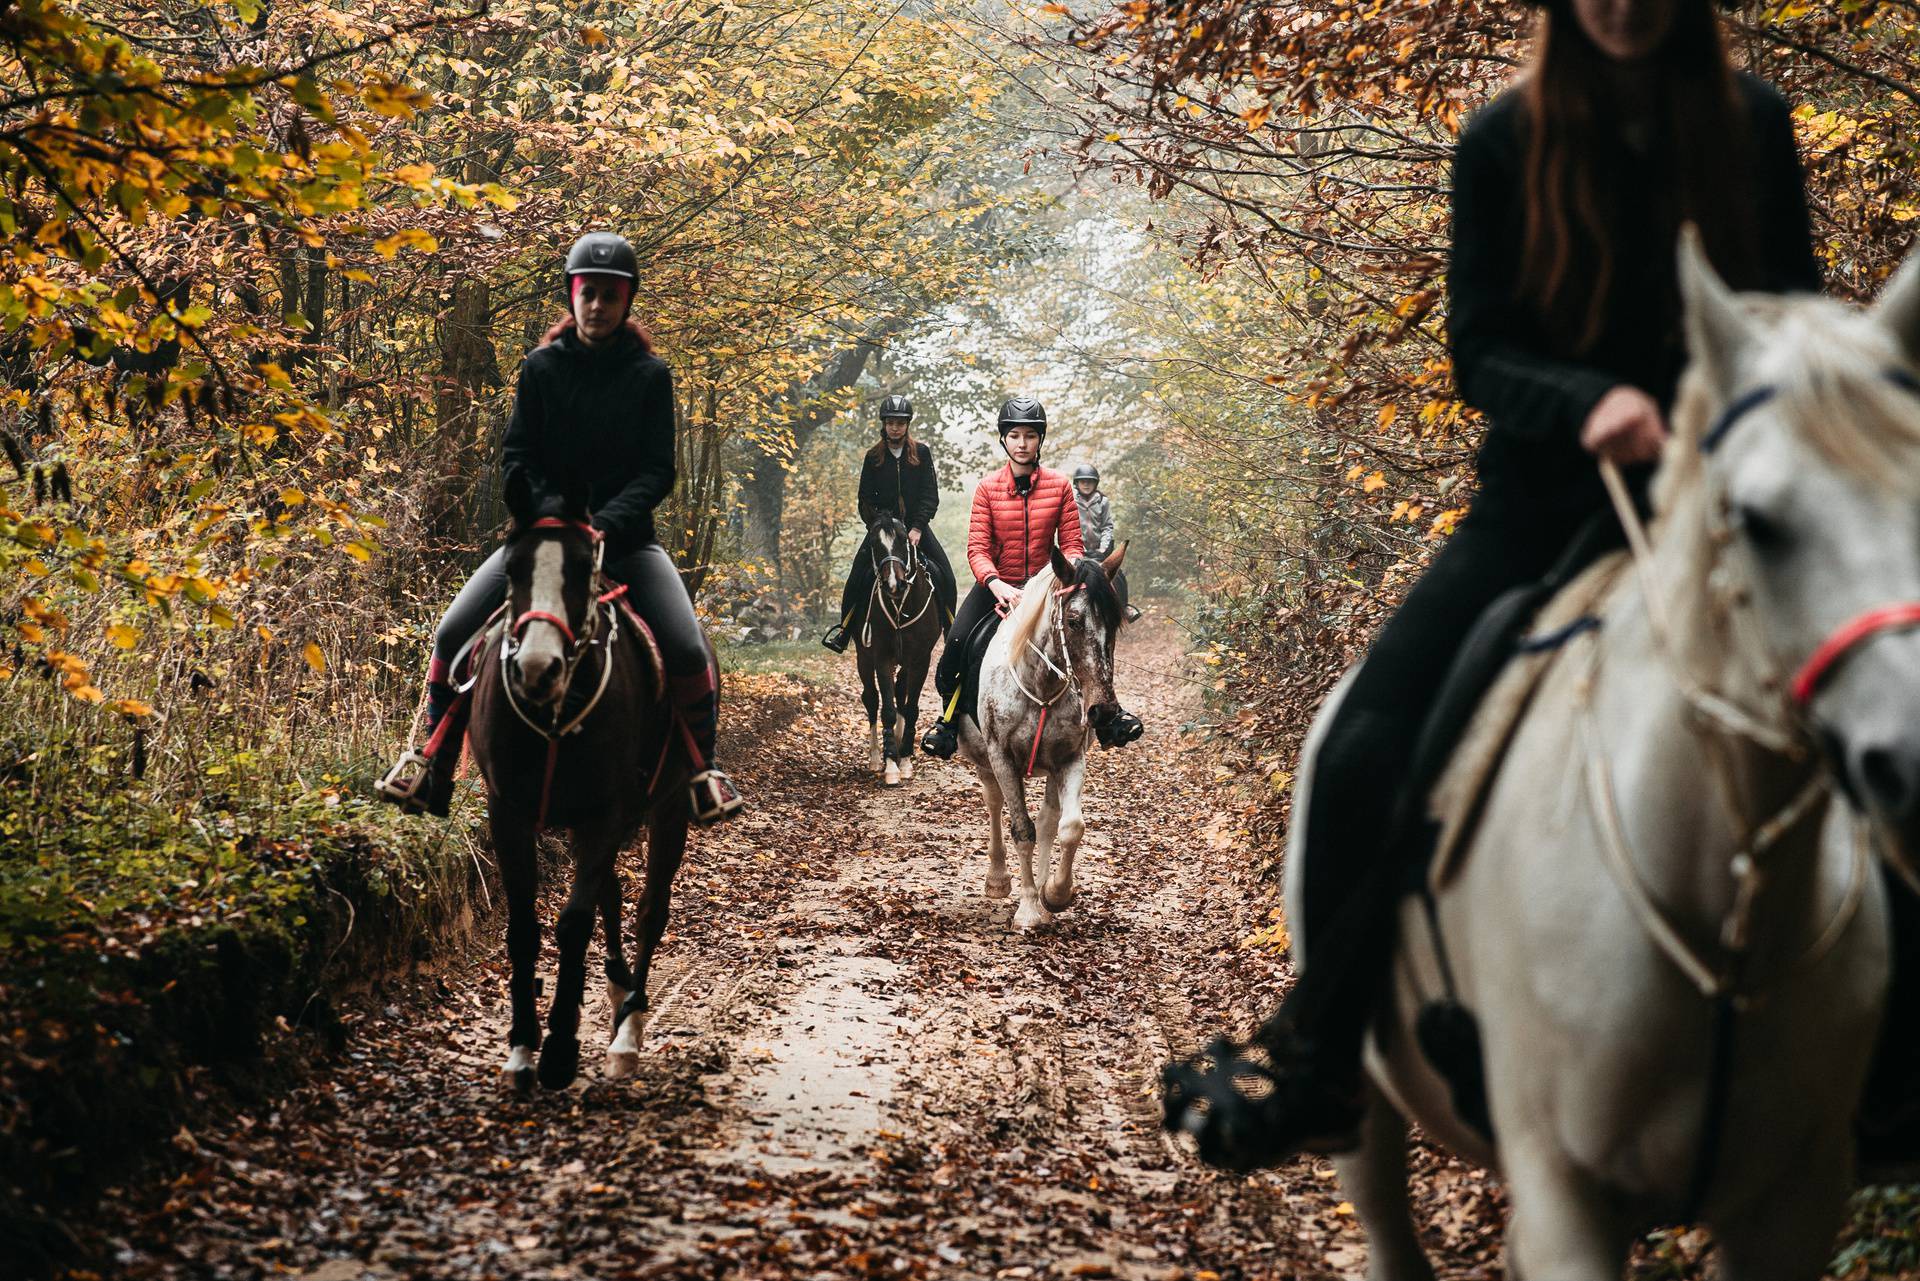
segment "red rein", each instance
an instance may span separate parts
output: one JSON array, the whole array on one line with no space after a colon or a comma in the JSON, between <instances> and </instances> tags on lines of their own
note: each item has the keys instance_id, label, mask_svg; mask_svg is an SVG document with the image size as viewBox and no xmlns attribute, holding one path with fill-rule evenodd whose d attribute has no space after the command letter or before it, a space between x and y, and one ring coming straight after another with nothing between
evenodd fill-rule
<instances>
[{"instance_id":1,"label":"red rein","mask_svg":"<svg viewBox=\"0 0 1920 1281\"><path fill-rule=\"evenodd\" d=\"M1881 607L1864 613L1840 627L1822 643L1800 668L1792 682L1791 691L1794 702L1804 708L1809 704L1823 681L1852 650L1882 632L1920 627L1920 601Z\"/></svg>"}]
</instances>

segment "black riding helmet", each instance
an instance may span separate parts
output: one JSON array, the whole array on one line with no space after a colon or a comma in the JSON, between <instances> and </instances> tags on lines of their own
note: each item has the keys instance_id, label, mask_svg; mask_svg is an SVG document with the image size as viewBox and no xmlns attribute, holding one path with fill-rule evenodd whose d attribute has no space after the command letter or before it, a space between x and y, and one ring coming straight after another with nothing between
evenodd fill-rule
<instances>
[{"instance_id":1,"label":"black riding helmet","mask_svg":"<svg viewBox=\"0 0 1920 1281\"><path fill-rule=\"evenodd\" d=\"M571 305L572 277L585 274L602 274L622 277L637 284L638 269L637 256L631 245L623 236L609 232L591 232L577 239L568 252L563 280L563 291Z\"/></svg>"},{"instance_id":2,"label":"black riding helmet","mask_svg":"<svg viewBox=\"0 0 1920 1281\"><path fill-rule=\"evenodd\" d=\"M879 407L878 416L883 421L890 419L913 419L914 409L910 400L903 395L893 394L883 399Z\"/></svg>"},{"instance_id":3,"label":"black riding helmet","mask_svg":"<svg viewBox=\"0 0 1920 1281\"><path fill-rule=\"evenodd\" d=\"M1082 463L1075 468L1072 478L1075 483L1084 480L1091 480L1098 485L1101 476L1097 467L1089 463Z\"/></svg>"},{"instance_id":4,"label":"black riding helmet","mask_svg":"<svg viewBox=\"0 0 1920 1281\"><path fill-rule=\"evenodd\" d=\"M1000 408L997 423L998 432L1003 439L1014 426L1036 427L1043 442L1045 437L1047 422L1045 411L1041 403L1033 397L1021 395L1006 400Z\"/></svg>"}]
</instances>

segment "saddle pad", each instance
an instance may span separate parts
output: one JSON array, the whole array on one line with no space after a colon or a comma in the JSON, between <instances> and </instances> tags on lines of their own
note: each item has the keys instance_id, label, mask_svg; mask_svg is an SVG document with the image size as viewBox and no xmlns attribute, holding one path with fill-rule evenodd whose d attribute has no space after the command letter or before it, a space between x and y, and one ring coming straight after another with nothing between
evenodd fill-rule
<instances>
[{"instance_id":1,"label":"saddle pad","mask_svg":"<svg viewBox=\"0 0 1920 1281\"><path fill-rule=\"evenodd\" d=\"M1436 889L1444 886L1459 872L1485 800L1511 742L1547 672L1569 647L1563 643L1531 645L1522 640L1482 699L1428 796L1428 812L1439 831L1430 866L1431 882ZM1584 621L1596 616L1630 567L1629 554L1619 550L1602 557L1579 574L1541 609L1528 630L1528 637L1570 639L1585 630Z\"/></svg>"}]
</instances>

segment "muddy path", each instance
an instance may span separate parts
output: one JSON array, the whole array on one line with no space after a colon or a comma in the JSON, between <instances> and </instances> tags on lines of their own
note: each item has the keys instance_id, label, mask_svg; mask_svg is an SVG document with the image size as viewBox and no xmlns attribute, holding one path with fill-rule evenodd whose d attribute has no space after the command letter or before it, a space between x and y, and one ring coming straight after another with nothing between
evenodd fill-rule
<instances>
[{"instance_id":1,"label":"muddy path","mask_svg":"<svg viewBox=\"0 0 1920 1281\"><path fill-rule=\"evenodd\" d=\"M497 1082L506 1047L505 968L497 929L482 929L478 951L392 985L363 1011L348 1049L288 1096L178 1137L184 1166L165 1182L119 1190L98 1228L118 1275L129 1277L480 1278L775 1277L1270 1277L1354 1273L1364 1261L1358 1228L1323 1162L1239 1180L1208 1173L1158 1130L1158 1067L1223 1027L1242 1028L1271 1005L1283 972L1272 952L1238 946L1261 923L1248 860L1210 800L1216 786L1194 679L1173 624L1152 614L1122 641L1120 693L1149 723L1148 737L1124 752L1096 753L1089 775L1079 900L1050 933L1022 938L1011 927L1012 903L985 898L984 807L965 767L928 761L902 788L885 790L865 768L865 729L850 661L822 683L781 676L739 678L730 758L753 804L723 831L696 835L652 986L653 1013L640 1075L614 1084L597 1077L599 1044L588 1042L587 1075L571 1090L513 1099ZM1493 1271L1498 1200L1479 1177L1425 1157L1420 1204L1451 1276ZM605 1026L604 996L589 990L587 1026Z\"/></svg>"}]
</instances>

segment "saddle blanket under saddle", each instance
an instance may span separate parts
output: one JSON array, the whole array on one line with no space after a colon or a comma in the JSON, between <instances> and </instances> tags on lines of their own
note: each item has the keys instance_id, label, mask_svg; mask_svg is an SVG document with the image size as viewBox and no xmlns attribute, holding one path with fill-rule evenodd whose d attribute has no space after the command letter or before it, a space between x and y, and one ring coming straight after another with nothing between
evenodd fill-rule
<instances>
[{"instance_id":1,"label":"saddle blanket under saddle","mask_svg":"<svg viewBox=\"0 0 1920 1281\"><path fill-rule=\"evenodd\" d=\"M1445 759L1417 777L1434 779L1427 793L1427 816L1438 828L1429 866L1430 883L1437 888L1446 885L1461 867L1487 797L1509 747L1543 681L1576 637L1598 629L1601 609L1631 566L1627 552L1615 551L1592 563L1542 605L1522 636L1512 635L1514 623L1500 618L1501 602L1497 602L1462 652L1422 736L1423 756L1430 749ZM1491 653L1473 654L1476 641ZM1517 609L1530 603L1516 600Z\"/></svg>"}]
</instances>

